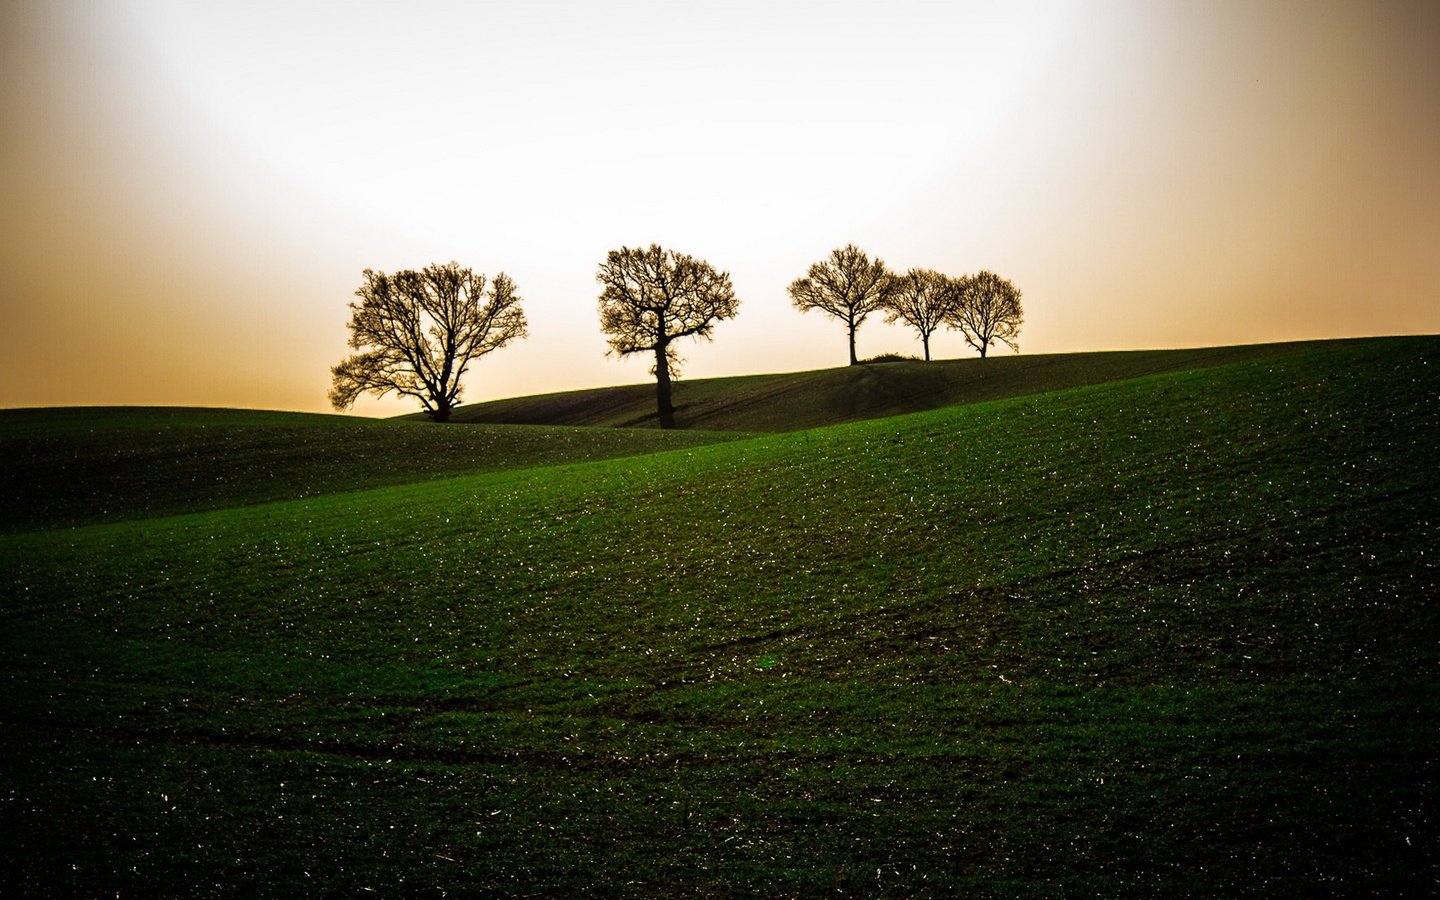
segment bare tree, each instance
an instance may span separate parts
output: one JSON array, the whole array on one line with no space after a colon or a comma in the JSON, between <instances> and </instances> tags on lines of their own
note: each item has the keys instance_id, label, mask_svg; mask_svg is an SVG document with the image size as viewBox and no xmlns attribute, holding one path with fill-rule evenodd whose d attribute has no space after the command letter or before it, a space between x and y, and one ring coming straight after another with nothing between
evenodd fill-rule
<instances>
[{"instance_id":1,"label":"bare tree","mask_svg":"<svg viewBox=\"0 0 1440 900\"><path fill-rule=\"evenodd\" d=\"M486 277L452 262L445 265L431 264L421 271L403 270L391 275L367 269L363 272L365 283L355 292L360 302L350 302L350 348L361 351L334 367L330 400L337 410L349 408L361 393L371 392L380 397L391 392L419 400L425 411L435 422L447 421L461 394L461 380L473 360L527 335L526 322L514 281L502 273L497 274L486 291Z\"/></svg>"},{"instance_id":2,"label":"bare tree","mask_svg":"<svg viewBox=\"0 0 1440 900\"><path fill-rule=\"evenodd\" d=\"M657 377L657 413L662 428L675 428L671 378L679 377L679 358L674 345L679 338L691 337L711 339L714 322L736 316L738 305L728 273L716 271L709 263L653 244L647 249L623 247L609 252L595 278L604 286L598 302L601 328L607 334L611 354L619 356L653 351L655 361L651 371Z\"/></svg>"},{"instance_id":3,"label":"bare tree","mask_svg":"<svg viewBox=\"0 0 1440 900\"><path fill-rule=\"evenodd\" d=\"M958 308L960 297L960 282L934 270L912 269L897 279L895 285L885 304L887 323L903 321L917 331L921 337L925 361L931 360L930 337L937 329L950 323Z\"/></svg>"},{"instance_id":4,"label":"bare tree","mask_svg":"<svg viewBox=\"0 0 1440 900\"><path fill-rule=\"evenodd\" d=\"M1018 333L1023 320L1020 291L1011 282L988 271L982 271L973 276L961 278L960 304L953 318L954 326L961 330L969 344L979 351L981 358L985 357L990 344L996 341L1003 342L1018 352Z\"/></svg>"},{"instance_id":5,"label":"bare tree","mask_svg":"<svg viewBox=\"0 0 1440 900\"><path fill-rule=\"evenodd\" d=\"M851 366L858 363L855 347L856 332L867 316L884 305L894 285L895 276L887 270L882 259L870 260L865 253L852 244L833 251L828 258L811 265L806 276L793 282L788 288L794 306L800 310L819 309L846 322L849 335L849 356Z\"/></svg>"}]
</instances>

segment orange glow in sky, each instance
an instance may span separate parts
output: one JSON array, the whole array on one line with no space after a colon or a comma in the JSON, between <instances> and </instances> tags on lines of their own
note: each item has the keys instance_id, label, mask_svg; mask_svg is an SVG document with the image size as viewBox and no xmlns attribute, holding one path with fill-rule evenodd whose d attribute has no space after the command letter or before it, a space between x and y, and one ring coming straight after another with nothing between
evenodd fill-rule
<instances>
[{"instance_id":1,"label":"orange glow in sky","mask_svg":"<svg viewBox=\"0 0 1440 900\"><path fill-rule=\"evenodd\" d=\"M897 269L995 270L1024 291L1024 353L1206 345L1440 331L1440 3L1312 2L744 2L233 3L11 1L0 5L3 135L0 139L0 405L159 404L326 410L330 367L346 355L347 307L366 267L388 271L450 261L517 280L531 337L477 362L468 378L465 401L648 380L646 360L608 358L597 322L595 270L609 249L657 242L728 270L741 301L738 318L717 326L714 343L683 348L687 378L817 368L846 362L846 337L839 323L792 309L785 286L833 248L853 242ZM915 335L872 318L859 333L860 355L920 352ZM415 409L404 401L361 401L356 412L387 415ZM970 356L959 334L939 334L937 357Z\"/></svg>"}]
</instances>

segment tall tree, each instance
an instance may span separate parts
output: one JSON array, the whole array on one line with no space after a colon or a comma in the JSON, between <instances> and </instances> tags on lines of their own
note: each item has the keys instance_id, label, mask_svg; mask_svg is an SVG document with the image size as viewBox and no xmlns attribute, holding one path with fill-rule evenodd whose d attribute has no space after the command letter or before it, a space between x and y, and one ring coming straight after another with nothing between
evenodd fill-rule
<instances>
[{"instance_id":1,"label":"tall tree","mask_svg":"<svg viewBox=\"0 0 1440 900\"><path fill-rule=\"evenodd\" d=\"M653 244L647 249L623 247L609 252L595 278L604 287L598 301L601 329L607 334L611 355L624 356L636 353L654 353L652 373L657 378L657 413L662 428L675 428L671 380L679 376L679 359L674 342L684 337L711 338L715 322L735 316L739 305L727 272L719 272L707 262Z\"/></svg>"},{"instance_id":2,"label":"tall tree","mask_svg":"<svg viewBox=\"0 0 1440 900\"><path fill-rule=\"evenodd\" d=\"M905 275L898 277L885 305L887 323L903 321L918 332L921 337L925 361L931 360L930 337L939 328L950 323L958 307L960 295L960 282L934 270L922 269L911 269Z\"/></svg>"},{"instance_id":3,"label":"tall tree","mask_svg":"<svg viewBox=\"0 0 1440 900\"><path fill-rule=\"evenodd\" d=\"M819 309L844 321L848 329L850 365L857 364L855 340L857 330L870 313L883 307L894 286L895 276L887 270L882 259L870 260L865 253L852 244L833 251L829 257L810 266L806 276L791 283L788 288L794 306L803 312L812 309Z\"/></svg>"},{"instance_id":4,"label":"tall tree","mask_svg":"<svg viewBox=\"0 0 1440 900\"><path fill-rule=\"evenodd\" d=\"M486 277L452 262L445 265L432 264L420 271L403 270L391 275L367 269L363 272L364 284L355 292L360 301L350 303L350 348L360 351L333 367L330 400L337 410L349 408L361 393L371 392L380 397L391 392L419 400L425 412L436 422L447 421L462 392L461 380L472 361L528 334L514 280L499 272L486 290Z\"/></svg>"},{"instance_id":5,"label":"tall tree","mask_svg":"<svg viewBox=\"0 0 1440 900\"><path fill-rule=\"evenodd\" d=\"M981 358L985 358L989 345L998 340L1005 343L1018 353L1018 333L1023 320L1020 291L1011 282L988 271L982 271L977 274L961 279L960 302L953 319L955 326L961 330L969 344L979 351Z\"/></svg>"}]
</instances>

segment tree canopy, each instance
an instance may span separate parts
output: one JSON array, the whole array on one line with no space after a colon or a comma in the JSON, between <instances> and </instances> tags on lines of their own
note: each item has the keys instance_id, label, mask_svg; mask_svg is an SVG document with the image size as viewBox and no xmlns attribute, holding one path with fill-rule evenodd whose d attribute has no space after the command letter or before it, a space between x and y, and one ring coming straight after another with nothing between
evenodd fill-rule
<instances>
[{"instance_id":1,"label":"tree canopy","mask_svg":"<svg viewBox=\"0 0 1440 900\"><path fill-rule=\"evenodd\" d=\"M1023 320L1020 290L1009 281L991 272L983 270L975 275L961 279L960 300L954 319L955 326L961 330L967 342L985 358L990 345L997 340L1003 342L1018 352L1018 333Z\"/></svg>"},{"instance_id":2,"label":"tree canopy","mask_svg":"<svg viewBox=\"0 0 1440 900\"><path fill-rule=\"evenodd\" d=\"M435 421L445 422L461 396L463 376L472 361L526 335L526 321L513 280L499 272L486 288L487 277L453 262L444 265L432 264L420 271L403 270L391 275L367 269L363 271L364 284L355 292L360 301L350 303L349 346L358 351L334 367L330 400L337 410L349 408L361 393L370 392L379 397L391 392L419 400L425 412Z\"/></svg>"},{"instance_id":3,"label":"tree canopy","mask_svg":"<svg viewBox=\"0 0 1440 900\"><path fill-rule=\"evenodd\" d=\"M599 300L599 318L612 355L624 356L636 353L654 353L652 372L657 378L657 414L662 428L675 428L671 381L679 375L679 359L674 342L685 337L711 339L715 322L735 317L739 306L728 273L718 271L707 262L651 244L648 249L624 247L610 251L595 276L603 288Z\"/></svg>"},{"instance_id":4,"label":"tree canopy","mask_svg":"<svg viewBox=\"0 0 1440 900\"><path fill-rule=\"evenodd\" d=\"M961 282L937 271L926 269L912 269L897 278L885 304L887 323L902 321L917 331L921 338L925 361L931 360L930 337L940 327L951 324L958 311L961 295Z\"/></svg>"},{"instance_id":5,"label":"tree canopy","mask_svg":"<svg viewBox=\"0 0 1440 900\"><path fill-rule=\"evenodd\" d=\"M811 265L806 276L792 282L788 288L794 306L801 311L819 309L846 322L849 338L849 360L851 365L858 364L855 345L856 332L869 314L883 307L894 288L896 279L879 258L872 260L859 248L851 244L831 252L829 257Z\"/></svg>"}]
</instances>

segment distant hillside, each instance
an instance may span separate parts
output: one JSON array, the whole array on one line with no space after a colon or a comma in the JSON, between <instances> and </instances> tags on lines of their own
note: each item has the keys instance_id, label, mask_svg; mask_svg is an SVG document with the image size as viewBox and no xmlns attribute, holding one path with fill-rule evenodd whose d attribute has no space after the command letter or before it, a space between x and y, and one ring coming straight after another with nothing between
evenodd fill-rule
<instances>
[{"instance_id":1,"label":"distant hillside","mask_svg":"<svg viewBox=\"0 0 1440 900\"><path fill-rule=\"evenodd\" d=\"M541 465L554 465L685 448L743 437L735 433L631 431L553 427L448 427L347 416L225 409L141 407L0 409L0 533L191 512Z\"/></svg>"},{"instance_id":2,"label":"distant hillside","mask_svg":"<svg viewBox=\"0 0 1440 900\"><path fill-rule=\"evenodd\" d=\"M790 431L1122 380L1130 378L1298 353L1342 342L1326 341L1191 349L1006 356L925 362L889 362L792 373L678 381L674 392L679 427L727 431ZM453 413L452 422L634 427L657 427L654 384L638 384L506 399L462 406Z\"/></svg>"}]
</instances>

